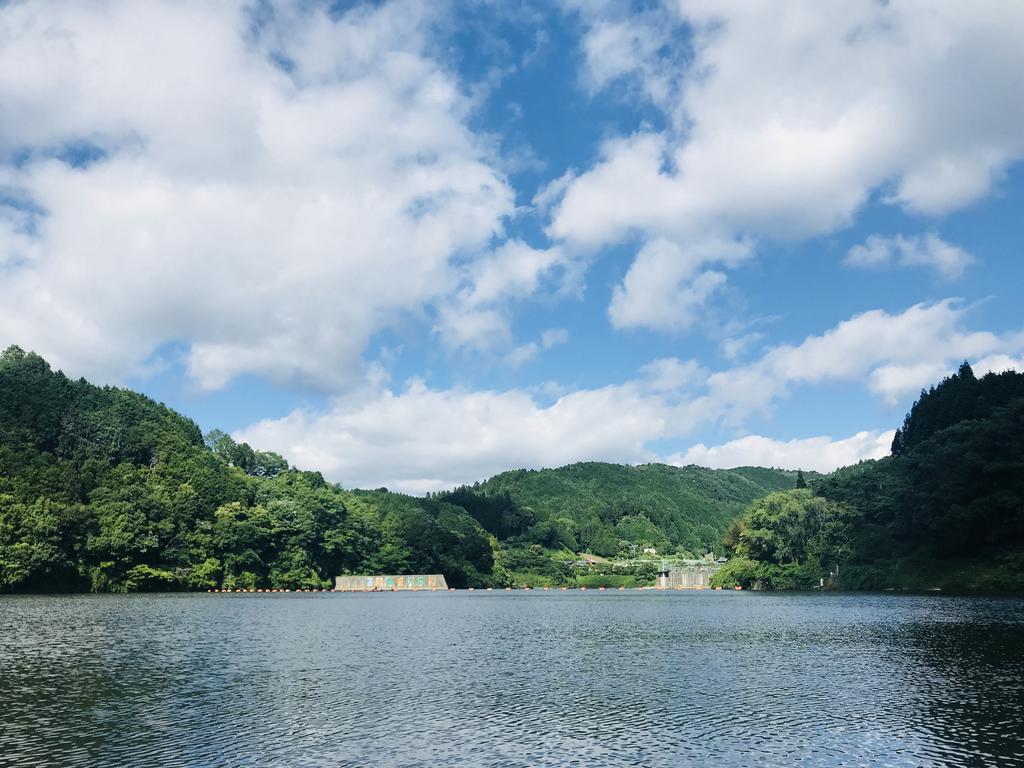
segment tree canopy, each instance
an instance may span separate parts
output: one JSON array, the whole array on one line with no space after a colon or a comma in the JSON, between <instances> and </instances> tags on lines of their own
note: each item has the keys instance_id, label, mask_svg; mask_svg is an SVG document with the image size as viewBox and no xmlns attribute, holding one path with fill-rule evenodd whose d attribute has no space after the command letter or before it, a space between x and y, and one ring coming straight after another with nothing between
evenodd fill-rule
<instances>
[{"instance_id":1,"label":"tree canopy","mask_svg":"<svg viewBox=\"0 0 1024 768\"><path fill-rule=\"evenodd\" d=\"M35 355L13 347L0 354L0 591L117 591L261 587L292 588L329 586L334 575L357 572L444 572L453 585L488 584L493 565L492 539L464 508L449 503L380 492L345 491L326 482L319 473L294 470L279 454L257 451L218 430L203 437L196 423L141 395L126 390L69 380Z\"/></svg>"},{"instance_id":2,"label":"tree canopy","mask_svg":"<svg viewBox=\"0 0 1024 768\"><path fill-rule=\"evenodd\" d=\"M897 584L926 584L955 580L963 589L973 584L995 588L1020 588L1024 583L1020 560L1024 545L1024 375L1010 371L977 378L966 361L955 374L921 393L894 436L892 456L847 467L812 481L814 496L790 497L785 503L775 494L752 505L727 533L725 542L746 565L733 564L729 570L742 571L749 584L757 580L754 565L810 564L816 578L832 576L835 586L883 588ZM834 548L830 553L819 540L802 558L800 533L812 543L823 519L832 521L826 538ZM928 582L915 581L915 572L928 572ZM837 564L845 564L838 579L833 574Z\"/></svg>"}]
</instances>

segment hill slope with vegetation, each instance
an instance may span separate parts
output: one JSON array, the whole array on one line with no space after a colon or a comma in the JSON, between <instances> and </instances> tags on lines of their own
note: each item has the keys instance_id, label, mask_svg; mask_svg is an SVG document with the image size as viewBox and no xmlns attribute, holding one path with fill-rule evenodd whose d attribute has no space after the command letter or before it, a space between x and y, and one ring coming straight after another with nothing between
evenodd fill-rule
<instances>
[{"instance_id":1,"label":"hill slope with vegetation","mask_svg":"<svg viewBox=\"0 0 1024 768\"><path fill-rule=\"evenodd\" d=\"M206 443L196 423L141 395L113 387L97 387L52 371L42 358L13 347L0 354L0 591L101 591L273 587L328 587L334 575L352 572L444 572L455 585L486 583L494 566L491 538L464 509L443 502L380 492L347 492L328 483L317 473L295 471L277 454L256 451L217 432Z\"/></svg>"},{"instance_id":2,"label":"hill slope with vegetation","mask_svg":"<svg viewBox=\"0 0 1024 768\"><path fill-rule=\"evenodd\" d=\"M441 572L455 586L519 584L517 573L546 573L553 584L575 580L567 564L584 548L611 555L656 545L696 555L718 540L730 520L749 500L794 483L792 474L752 468L734 472L660 466L631 467L586 463L556 470L506 472L479 486L421 499L378 490L349 491L327 482L319 473L294 470L281 455L254 450L218 430L204 437L196 423L142 395L115 387L98 387L55 371L40 357L12 346L0 355L0 591L127 591L173 589L326 587L337 574Z\"/></svg>"},{"instance_id":3,"label":"hill slope with vegetation","mask_svg":"<svg viewBox=\"0 0 1024 768\"><path fill-rule=\"evenodd\" d=\"M531 524L529 530L502 530L506 535L520 535L524 541L552 548L565 548L609 557L628 553L629 545L688 556L699 556L716 546L729 523L748 503L773 491L794 488L797 473L761 469L713 470L695 466L679 467L657 464L634 466L589 462L554 469L509 471L493 477L479 486L477 492L489 497L506 496L526 513L524 523Z\"/></svg>"},{"instance_id":4,"label":"hill slope with vegetation","mask_svg":"<svg viewBox=\"0 0 1024 768\"><path fill-rule=\"evenodd\" d=\"M752 505L728 532L725 543L735 556L720 576L721 583L772 588L797 588L817 585L821 579L834 588L865 589L1024 590L1024 373L1006 372L977 378L966 362L957 373L921 394L894 437L892 455L877 461L866 461L810 481L811 491L774 494Z\"/></svg>"}]
</instances>

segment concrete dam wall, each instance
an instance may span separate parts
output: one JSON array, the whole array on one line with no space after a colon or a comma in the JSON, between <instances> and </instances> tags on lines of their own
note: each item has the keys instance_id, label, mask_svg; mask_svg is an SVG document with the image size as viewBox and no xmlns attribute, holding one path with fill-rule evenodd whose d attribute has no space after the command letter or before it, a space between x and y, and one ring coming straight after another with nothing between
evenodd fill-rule
<instances>
[{"instance_id":1,"label":"concrete dam wall","mask_svg":"<svg viewBox=\"0 0 1024 768\"><path fill-rule=\"evenodd\" d=\"M361 575L337 576L335 580L335 591L405 591L428 590L447 590L448 586L444 576L440 574L430 574L428 575Z\"/></svg>"},{"instance_id":2,"label":"concrete dam wall","mask_svg":"<svg viewBox=\"0 0 1024 768\"><path fill-rule=\"evenodd\" d=\"M675 588L692 589L710 588L710 577L721 567L716 564L686 566L661 571L655 583L657 588L671 589Z\"/></svg>"}]
</instances>

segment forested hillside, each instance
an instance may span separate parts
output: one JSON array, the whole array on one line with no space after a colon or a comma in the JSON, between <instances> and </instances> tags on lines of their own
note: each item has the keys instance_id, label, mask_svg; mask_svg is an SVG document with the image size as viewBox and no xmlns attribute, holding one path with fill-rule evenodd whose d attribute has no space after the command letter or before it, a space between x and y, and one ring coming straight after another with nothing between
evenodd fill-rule
<instances>
[{"instance_id":1,"label":"forested hillside","mask_svg":"<svg viewBox=\"0 0 1024 768\"><path fill-rule=\"evenodd\" d=\"M255 450L216 430L204 438L196 423L135 392L70 380L36 355L12 346L0 355L0 591L133 591L137 590L328 586L333 576L345 573L442 572L454 586L518 583L517 579L546 578L556 584L574 578L566 565L580 550L629 555L646 546L697 555L718 541L727 524L746 503L772 490L793 486L793 474L752 468L730 472L660 466L629 467L586 463L555 470L507 472L481 485L421 499L379 491L349 491L326 482L319 473L293 470L281 455Z\"/></svg>"},{"instance_id":2,"label":"forested hillside","mask_svg":"<svg viewBox=\"0 0 1024 768\"><path fill-rule=\"evenodd\" d=\"M772 495L752 505L730 530L725 542L736 555L723 576L727 583L758 584L771 588L808 587L824 578L839 588L986 589L1024 589L1024 374L1008 372L977 378L966 362L957 373L921 394L894 437L892 456L876 461L867 461L811 481L812 491Z\"/></svg>"},{"instance_id":3,"label":"forested hillside","mask_svg":"<svg viewBox=\"0 0 1024 768\"><path fill-rule=\"evenodd\" d=\"M334 575L349 572L444 572L455 585L486 583L492 571L493 551L489 537L465 510L443 502L380 492L347 492L326 483L319 473L292 471L280 455L255 451L218 432L206 444L196 424L148 398L129 391L70 380L35 355L11 347L0 356L0 591L129 591L133 590L329 586Z\"/></svg>"},{"instance_id":4,"label":"forested hillside","mask_svg":"<svg viewBox=\"0 0 1024 768\"><path fill-rule=\"evenodd\" d=\"M634 466L588 462L555 469L510 471L497 475L479 486L479 492L490 497L506 495L529 516L524 522L532 526L525 540L545 546L584 550L608 557L619 553L623 540L662 551L697 556L716 546L729 523L752 501L774 491L794 488L797 473L755 468L713 470L695 466L679 467L657 464ZM503 530L506 535L521 534L525 531Z\"/></svg>"}]
</instances>

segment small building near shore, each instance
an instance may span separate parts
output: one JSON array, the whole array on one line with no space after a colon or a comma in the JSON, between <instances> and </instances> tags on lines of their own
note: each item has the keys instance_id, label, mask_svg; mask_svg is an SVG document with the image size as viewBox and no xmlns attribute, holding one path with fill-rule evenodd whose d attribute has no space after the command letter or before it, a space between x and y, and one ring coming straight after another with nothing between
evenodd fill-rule
<instances>
[{"instance_id":1,"label":"small building near shore","mask_svg":"<svg viewBox=\"0 0 1024 768\"><path fill-rule=\"evenodd\" d=\"M370 591L407 591L430 590L447 590L448 586L443 574L418 574L416 575L355 575L337 576L335 580L335 591L349 592Z\"/></svg>"}]
</instances>

